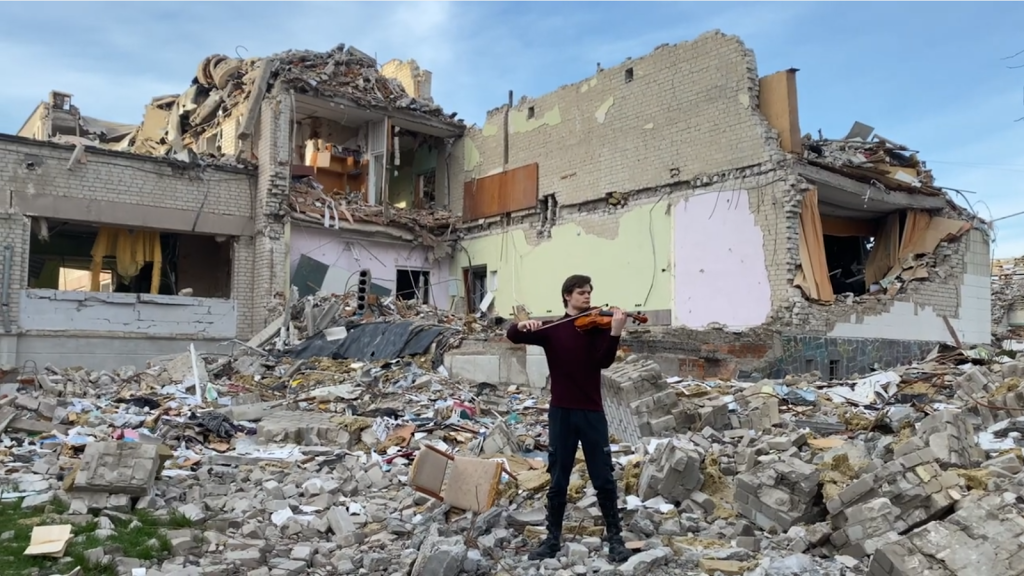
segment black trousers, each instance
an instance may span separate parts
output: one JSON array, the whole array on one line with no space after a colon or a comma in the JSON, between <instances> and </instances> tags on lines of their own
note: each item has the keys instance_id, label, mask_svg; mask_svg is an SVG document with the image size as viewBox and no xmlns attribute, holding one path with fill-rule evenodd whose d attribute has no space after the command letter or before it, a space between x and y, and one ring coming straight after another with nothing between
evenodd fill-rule
<instances>
[{"instance_id":1,"label":"black trousers","mask_svg":"<svg viewBox=\"0 0 1024 576\"><path fill-rule=\"evenodd\" d=\"M549 504L565 504L568 489L578 447L581 443L588 472L599 501L615 503L617 499L617 487L613 476L614 466L611 453L607 420L604 413L599 411L581 410L552 407L549 410L549 453L548 470L551 477L551 482L548 492Z\"/></svg>"}]
</instances>

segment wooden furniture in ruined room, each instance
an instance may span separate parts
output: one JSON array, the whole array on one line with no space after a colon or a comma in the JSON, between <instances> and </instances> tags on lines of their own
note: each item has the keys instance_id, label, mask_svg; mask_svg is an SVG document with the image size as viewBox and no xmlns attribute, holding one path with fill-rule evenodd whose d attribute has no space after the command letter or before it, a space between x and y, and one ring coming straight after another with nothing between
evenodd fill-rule
<instances>
[{"instance_id":1,"label":"wooden furniture in ruined room","mask_svg":"<svg viewBox=\"0 0 1024 576\"><path fill-rule=\"evenodd\" d=\"M320 139L314 139L306 142L305 158L306 165L313 169L313 176L321 185L328 196L335 196L337 192L360 191L363 202L367 202L367 177L369 166L369 158L360 152L343 148Z\"/></svg>"}]
</instances>

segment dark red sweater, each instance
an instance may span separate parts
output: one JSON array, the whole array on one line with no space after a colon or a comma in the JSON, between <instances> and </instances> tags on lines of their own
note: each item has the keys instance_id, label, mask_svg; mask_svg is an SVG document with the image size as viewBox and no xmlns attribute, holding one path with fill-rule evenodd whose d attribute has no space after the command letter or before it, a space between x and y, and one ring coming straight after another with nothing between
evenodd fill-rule
<instances>
[{"instance_id":1,"label":"dark red sweater","mask_svg":"<svg viewBox=\"0 0 1024 576\"><path fill-rule=\"evenodd\" d=\"M514 343L540 346L544 349L551 378L551 407L599 411L603 411L601 392L601 370L610 367L614 361L620 340L619 336L611 336L610 331L597 328L581 331L576 328L571 320L534 332L519 331L514 321L507 331L507 338Z\"/></svg>"}]
</instances>

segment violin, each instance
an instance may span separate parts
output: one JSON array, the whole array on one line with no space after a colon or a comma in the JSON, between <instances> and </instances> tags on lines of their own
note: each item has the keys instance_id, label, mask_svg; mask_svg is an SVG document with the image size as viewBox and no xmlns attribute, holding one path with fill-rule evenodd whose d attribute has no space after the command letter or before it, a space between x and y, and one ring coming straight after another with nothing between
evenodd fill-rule
<instances>
[{"instance_id":1,"label":"violin","mask_svg":"<svg viewBox=\"0 0 1024 576\"><path fill-rule=\"evenodd\" d=\"M610 329L614 310L599 308L594 308L589 311L581 315L574 317L573 321L576 328L582 331L595 328ZM646 324L648 321L648 317L640 313L633 313L625 312L626 316L631 319L636 324Z\"/></svg>"},{"instance_id":2,"label":"violin","mask_svg":"<svg viewBox=\"0 0 1024 576\"><path fill-rule=\"evenodd\" d=\"M614 311L605 307L594 307L589 310L573 316L545 324L537 330L541 330L565 322L572 321L578 330L586 330L597 328L610 329ZM640 313L632 313L626 312L625 314L637 324L646 324L648 321L648 317Z\"/></svg>"}]
</instances>

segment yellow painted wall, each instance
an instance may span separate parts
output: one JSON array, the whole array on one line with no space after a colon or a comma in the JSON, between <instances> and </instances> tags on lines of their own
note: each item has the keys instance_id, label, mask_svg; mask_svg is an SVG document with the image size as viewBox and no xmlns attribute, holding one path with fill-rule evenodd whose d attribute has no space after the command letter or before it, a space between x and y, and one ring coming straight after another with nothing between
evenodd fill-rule
<instances>
[{"instance_id":1,"label":"yellow painted wall","mask_svg":"<svg viewBox=\"0 0 1024 576\"><path fill-rule=\"evenodd\" d=\"M494 312L509 316L516 304L524 304L534 317L563 314L560 297L561 283L571 274L590 275L596 287L591 301L595 305L608 304L630 310L649 310L670 309L672 288L671 213L662 202L651 211L651 205L632 208L598 220L586 221L583 227L574 222L557 225L552 230L552 237L533 246L527 245L526 234L535 235L534 231L515 230L463 242L466 252L459 250L453 260L453 276L460 279L471 258L473 266L486 265L489 272L497 270ZM652 231L654 249L652 258Z\"/></svg>"}]
</instances>

